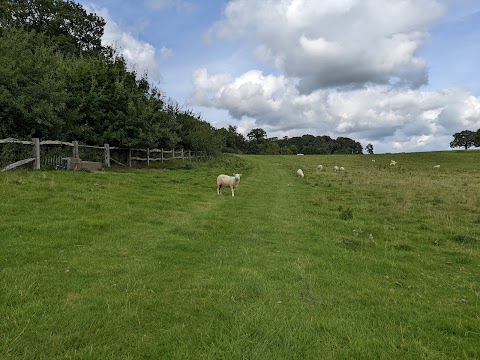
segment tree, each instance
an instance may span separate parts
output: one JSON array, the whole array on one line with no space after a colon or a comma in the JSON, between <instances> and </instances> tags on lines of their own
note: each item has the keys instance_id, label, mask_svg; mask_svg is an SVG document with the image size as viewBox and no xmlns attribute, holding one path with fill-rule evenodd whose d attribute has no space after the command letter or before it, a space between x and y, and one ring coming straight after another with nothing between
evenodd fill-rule
<instances>
[{"instance_id":1,"label":"tree","mask_svg":"<svg viewBox=\"0 0 480 360\"><path fill-rule=\"evenodd\" d=\"M480 129L478 129L475 134L474 145L476 147L480 147Z\"/></svg>"},{"instance_id":2,"label":"tree","mask_svg":"<svg viewBox=\"0 0 480 360\"><path fill-rule=\"evenodd\" d=\"M336 149L334 153L337 154L362 154L363 152L363 148L361 144L349 138L343 137L338 137L336 141L338 145L338 149Z\"/></svg>"},{"instance_id":3,"label":"tree","mask_svg":"<svg viewBox=\"0 0 480 360\"><path fill-rule=\"evenodd\" d=\"M59 138L63 133L65 122L70 121L75 111L67 106L72 96L68 93L65 72L71 68L71 63L51 48L44 45L44 35L13 29L1 30L0 38L0 137L16 137L20 138L39 137Z\"/></svg>"},{"instance_id":4,"label":"tree","mask_svg":"<svg viewBox=\"0 0 480 360\"><path fill-rule=\"evenodd\" d=\"M260 152L261 154L270 155L275 155L280 154L281 150L279 145L277 141L268 139L268 141L267 141L262 144L262 149L261 147Z\"/></svg>"},{"instance_id":5,"label":"tree","mask_svg":"<svg viewBox=\"0 0 480 360\"><path fill-rule=\"evenodd\" d=\"M222 133L225 139L225 147L224 151L232 153L240 153L244 151L245 145L245 139L243 134L237 132L237 126L228 125L228 129L222 128L218 130Z\"/></svg>"},{"instance_id":6,"label":"tree","mask_svg":"<svg viewBox=\"0 0 480 360\"><path fill-rule=\"evenodd\" d=\"M374 154L373 146L370 142L365 148L365 149L368 153L369 154Z\"/></svg>"},{"instance_id":7,"label":"tree","mask_svg":"<svg viewBox=\"0 0 480 360\"><path fill-rule=\"evenodd\" d=\"M453 135L454 139L450 142L450 146L451 148L458 147L464 147L466 151L469 147L475 146L476 134L475 132L468 130L464 130L462 131Z\"/></svg>"},{"instance_id":8,"label":"tree","mask_svg":"<svg viewBox=\"0 0 480 360\"><path fill-rule=\"evenodd\" d=\"M259 141L265 139L267 135L266 131L260 128L254 128L256 129L252 129L247 135L247 136L251 142L253 140Z\"/></svg>"},{"instance_id":9,"label":"tree","mask_svg":"<svg viewBox=\"0 0 480 360\"><path fill-rule=\"evenodd\" d=\"M104 32L105 20L96 15L87 13L82 6L72 1L54 0L2 0L0 7L0 29L13 28L22 29L28 32L44 33L55 47L64 53L74 54L78 54L82 52L93 54L104 53L109 50L101 45L101 39Z\"/></svg>"},{"instance_id":10,"label":"tree","mask_svg":"<svg viewBox=\"0 0 480 360\"><path fill-rule=\"evenodd\" d=\"M180 125L179 134L180 140L180 145L187 149L195 151L205 151L209 154L217 154L221 152L226 140L221 132L215 130L208 122L201 120L199 116L195 116L192 112L187 110L182 112L177 115L177 119Z\"/></svg>"}]
</instances>

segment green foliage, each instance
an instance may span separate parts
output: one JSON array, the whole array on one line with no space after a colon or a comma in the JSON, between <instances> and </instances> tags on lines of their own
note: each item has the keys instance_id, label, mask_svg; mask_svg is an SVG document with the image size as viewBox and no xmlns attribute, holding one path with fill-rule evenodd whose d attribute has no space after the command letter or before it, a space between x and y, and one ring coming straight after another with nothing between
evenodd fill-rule
<instances>
[{"instance_id":1,"label":"green foliage","mask_svg":"<svg viewBox=\"0 0 480 360\"><path fill-rule=\"evenodd\" d=\"M366 151L367 149L367 153L371 155L372 154L374 154L373 145L369 143L365 148Z\"/></svg>"},{"instance_id":2,"label":"green foliage","mask_svg":"<svg viewBox=\"0 0 480 360\"><path fill-rule=\"evenodd\" d=\"M480 147L480 129L478 129L475 133L474 142L474 146L476 147Z\"/></svg>"},{"instance_id":3,"label":"green foliage","mask_svg":"<svg viewBox=\"0 0 480 360\"><path fill-rule=\"evenodd\" d=\"M0 15L0 137L28 138L33 137L58 140L78 140L84 143L97 145L107 143L113 146L128 147L175 147L180 141L179 133L180 125L174 112L166 105L162 94L155 88L151 88L146 77L137 79L137 74L127 70L125 60L112 49L102 47L100 42L103 32L104 20L85 11L81 6L70 1L41 0L2 1ZM205 152L211 148L201 148Z\"/></svg>"},{"instance_id":4,"label":"green foliage","mask_svg":"<svg viewBox=\"0 0 480 360\"><path fill-rule=\"evenodd\" d=\"M64 54L71 54L78 55L82 53L105 53L106 49L102 47L101 40L104 30L105 21L94 14L90 14L85 11L81 5L72 1L56 0L3 0L0 10L0 28L3 29L11 28L22 29L28 32L42 33L46 35L45 40L47 45L52 46Z\"/></svg>"},{"instance_id":5,"label":"green foliage","mask_svg":"<svg viewBox=\"0 0 480 360\"><path fill-rule=\"evenodd\" d=\"M252 129L247 135L248 139L251 140L261 141L266 138L267 134L266 131L260 128L254 128L256 129Z\"/></svg>"},{"instance_id":6,"label":"green foliage","mask_svg":"<svg viewBox=\"0 0 480 360\"><path fill-rule=\"evenodd\" d=\"M254 129L248 134L249 140L244 147L247 154L267 154L271 155L282 154L284 155L302 153L311 155L316 154L362 154L363 150L361 144L349 138L340 137L335 140L327 136L322 136L304 135L301 137L294 137L290 138L286 137L282 139L272 138L266 138L266 132L262 129Z\"/></svg>"},{"instance_id":7,"label":"green foliage","mask_svg":"<svg viewBox=\"0 0 480 360\"><path fill-rule=\"evenodd\" d=\"M221 133L216 131L210 124L205 121L200 120L199 117L195 117L192 113L186 112L180 112L176 117L180 127L178 131L179 137L182 139L180 143L183 147L195 151L205 151L209 154L217 154L221 152L225 143L225 139L221 135Z\"/></svg>"},{"instance_id":8,"label":"green foliage","mask_svg":"<svg viewBox=\"0 0 480 360\"><path fill-rule=\"evenodd\" d=\"M474 132L469 130L464 130L462 131L453 135L454 139L451 141L450 146L451 148L458 147L464 147L465 150L473 146L478 146L475 144L480 144L480 142L477 137L477 133Z\"/></svg>"},{"instance_id":9,"label":"green foliage","mask_svg":"<svg viewBox=\"0 0 480 360\"><path fill-rule=\"evenodd\" d=\"M222 128L218 130L220 136L222 136L225 140L225 144L222 152L233 153L240 153L244 152L245 148L245 139L243 135L237 131L238 127L230 125L229 124L228 129Z\"/></svg>"}]
</instances>

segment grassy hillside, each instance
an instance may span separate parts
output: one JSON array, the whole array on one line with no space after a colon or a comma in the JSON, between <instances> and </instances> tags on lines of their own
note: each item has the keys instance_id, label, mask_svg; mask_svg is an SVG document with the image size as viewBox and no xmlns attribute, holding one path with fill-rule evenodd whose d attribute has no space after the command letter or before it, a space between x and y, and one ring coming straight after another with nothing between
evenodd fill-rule
<instances>
[{"instance_id":1,"label":"grassy hillside","mask_svg":"<svg viewBox=\"0 0 480 360\"><path fill-rule=\"evenodd\" d=\"M98 173L48 171L0 173L0 358L25 359L79 358L86 359L158 358L167 359L293 359L386 358L474 359L479 357L480 327L480 151L454 151L429 153L345 156L237 156L184 170L111 170ZM215 178L219 173L243 173L235 198L226 189L221 197L215 192ZM303 179L294 175L299 167L306 173ZM333 172L333 165L344 166L345 172ZM324 165L325 171L316 172L317 164ZM388 166L391 159L398 161L396 166Z\"/></svg>"}]
</instances>

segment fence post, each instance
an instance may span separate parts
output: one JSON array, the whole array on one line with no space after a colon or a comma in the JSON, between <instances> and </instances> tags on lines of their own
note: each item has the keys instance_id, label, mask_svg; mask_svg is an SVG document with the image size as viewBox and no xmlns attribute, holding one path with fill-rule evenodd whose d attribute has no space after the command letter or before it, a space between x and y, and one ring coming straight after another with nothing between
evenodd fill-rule
<instances>
[{"instance_id":1,"label":"fence post","mask_svg":"<svg viewBox=\"0 0 480 360\"><path fill-rule=\"evenodd\" d=\"M175 160L175 151L173 147L172 150L172 160Z\"/></svg>"},{"instance_id":2,"label":"fence post","mask_svg":"<svg viewBox=\"0 0 480 360\"><path fill-rule=\"evenodd\" d=\"M150 164L150 150L151 149L147 148L147 168Z\"/></svg>"},{"instance_id":3,"label":"fence post","mask_svg":"<svg viewBox=\"0 0 480 360\"><path fill-rule=\"evenodd\" d=\"M181 156L183 162L184 160L184 150L182 147L181 152Z\"/></svg>"},{"instance_id":4,"label":"fence post","mask_svg":"<svg viewBox=\"0 0 480 360\"><path fill-rule=\"evenodd\" d=\"M191 150L188 150L188 158L190 162L192 159L191 154Z\"/></svg>"},{"instance_id":5,"label":"fence post","mask_svg":"<svg viewBox=\"0 0 480 360\"><path fill-rule=\"evenodd\" d=\"M76 141L73 141L73 158L79 158L79 154L78 141L74 140Z\"/></svg>"},{"instance_id":6,"label":"fence post","mask_svg":"<svg viewBox=\"0 0 480 360\"><path fill-rule=\"evenodd\" d=\"M38 138L32 138L33 144L33 156L35 159L35 161L33 163L33 170L40 170L40 139Z\"/></svg>"},{"instance_id":7,"label":"fence post","mask_svg":"<svg viewBox=\"0 0 480 360\"><path fill-rule=\"evenodd\" d=\"M104 152L105 158L104 162L107 167L110 167L110 149L109 144L105 143L104 146Z\"/></svg>"},{"instance_id":8,"label":"fence post","mask_svg":"<svg viewBox=\"0 0 480 360\"><path fill-rule=\"evenodd\" d=\"M127 157L127 163L128 167L131 167L132 166L131 159L131 155L132 151L130 147L128 150Z\"/></svg>"}]
</instances>

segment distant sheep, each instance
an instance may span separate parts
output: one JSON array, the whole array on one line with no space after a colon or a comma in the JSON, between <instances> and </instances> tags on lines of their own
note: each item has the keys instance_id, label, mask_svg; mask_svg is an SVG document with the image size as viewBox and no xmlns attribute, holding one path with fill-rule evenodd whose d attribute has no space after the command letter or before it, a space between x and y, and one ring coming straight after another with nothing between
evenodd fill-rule
<instances>
[{"instance_id":1,"label":"distant sheep","mask_svg":"<svg viewBox=\"0 0 480 360\"><path fill-rule=\"evenodd\" d=\"M372 162L375 162L375 159L372 159Z\"/></svg>"},{"instance_id":2,"label":"distant sheep","mask_svg":"<svg viewBox=\"0 0 480 360\"><path fill-rule=\"evenodd\" d=\"M317 168L318 171L322 171L323 169L323 165L318 165Z\"/></svg>"},{"instance_id":3,"label":"distant sheep","mask_svg":"<svg viewBox=\"0 0 480 360\"><path fill-rule=\"evenodd\" d=\"M346 169L344 167L340 167L339 169L340 171L344 171Z\"/></svg>"},{"instance_id":4,"label":"distant sheep","mask_svg":"<svg viewBox=\"0 0 480 360\"><path fill-rule=\"evenodd\" d=\"M439 169L440 167L440 165L436 165L432 167L435 169Z\"/></svg>"},{"instance_id":5,"label":"distant sheep","mask_svg":"<svg viewBox=\"0 0 480 360\"><path fill-rule=\"evenodd\" d=\"M391 159L390 166L394 166L398 163L396 161L392 160Z\"/></svg>"},{"instance_id":6,"label":"distant sheep","mask_svg":"<svg viewBox=\"0 0 480 360\"><path fill-rule=\"evenodd\" d=\"M304 177L304 173L303 173L302 169L298 169L297 171L297 175L303 178Z\"/></svg>"},{"instance_id":7,"label":"distant sheep","mask_svg":"<svg viewBox=\"0 0 480 360\"><path fill-rule=\"evenodd\" d=\"M339 171L339 167L338 166L334 166L334 171Z\"/></svg>"},{"instance_id":8,"label":"distant sheep","mask_svg":"<svg viewBox=\"0 0 480 360\"><path fill-rule=\"evenodd\" d=\"M229 187L231 190L232 196L234 196L234 190L238 187L240 180L240 178L241 174L234 174L234 176L222 175L217 176L217 194L220 195L221 191L220 192L221 187Z\"/></svg>"}]
</instances>

